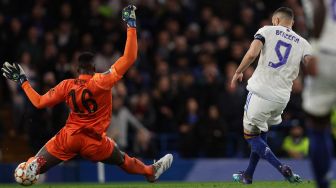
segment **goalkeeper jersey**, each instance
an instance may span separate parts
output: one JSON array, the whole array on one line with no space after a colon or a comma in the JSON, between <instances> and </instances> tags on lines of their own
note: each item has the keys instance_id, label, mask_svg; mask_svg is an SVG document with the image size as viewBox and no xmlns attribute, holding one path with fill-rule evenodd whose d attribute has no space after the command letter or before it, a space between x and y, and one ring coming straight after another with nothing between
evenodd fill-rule
<instances>
[{"instance_id":1,"label":"goalkeeper jersey","mask_svg":"<svg viewBox=\"0 0 336 188\"><path fill-rule=\"evenodd\" d=\"M127 38L124 55L117 60L108 72L104 73L97 73L93 75L81 75L75 79L68 79L61 82L58 85L51 89L45 94L41 96L32 88L28 81L23 83L22 87L25 92L32 103L38 108L50 107L61 102L65 102L70 109L71 110L66 123L65 128L72 133L83 131L92 133L98 136L103 134L107 129L110 124L112 109L112 88L115 83L122 78L122 76L135 61L137 54L137 49L136 28L128 28L127 34Z\"/></svg>"}]
</instances>

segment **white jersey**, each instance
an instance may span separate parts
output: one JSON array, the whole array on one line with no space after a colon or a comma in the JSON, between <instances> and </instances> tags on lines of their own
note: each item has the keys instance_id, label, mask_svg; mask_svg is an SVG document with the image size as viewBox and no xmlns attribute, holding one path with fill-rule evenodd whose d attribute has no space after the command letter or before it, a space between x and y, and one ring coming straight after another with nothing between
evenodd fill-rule
<instances>
[{"instance_id":1,"label":"white jersey","mask_svg":"<svg viewBox=\"0 0 336 188\"><path fill-rule=\"evenodd\" d=\"M265 99L276 102L285 103L289 102L290 94L292 88L293 80L297 78L300 67L300 63L306 55L311 55L312 50L310 44L303 38L290 29L282 26L264 26L263 28L259 29L255 35L255 39L261 40L264 44L260 56L257 68L250 79L248 81L247 89L251 92Z\"/></svg>"},{"instance_id":2,"label":"white jersey","mask_svg":"<svg viewBox=\"0 0 336 188\"><path fill-rule=\"evenodd\" d=\"M336 39L335 35L336 27L336 0L324 0L324 3L326 7L326 14L324 24L321 35L319 39L318 46L320 50L325 50L332 53L336 54Z\"/></svg>"},{"instance_id":3,"label":"white jersey","mask_svg":"<svg viewBox=\"0 0 336 188\"><path fill-rule=\"evenodd\" d=\"M315 41L316 46L314 46L314 55L318 56L318 60L317 67L318 73L315 77L309 76L305 76L305 84L302 96L303 98L303 109L310 114L317 116L325 116L329 114L332 110L336 104L336 61L336 36L335 38L336 30L336 0L324 0L326 11L325 19L320 21L324 21L322 31L320 37ZM306 13L310 13L309 12L306 8Z\"/></svg>"}]
</instances>

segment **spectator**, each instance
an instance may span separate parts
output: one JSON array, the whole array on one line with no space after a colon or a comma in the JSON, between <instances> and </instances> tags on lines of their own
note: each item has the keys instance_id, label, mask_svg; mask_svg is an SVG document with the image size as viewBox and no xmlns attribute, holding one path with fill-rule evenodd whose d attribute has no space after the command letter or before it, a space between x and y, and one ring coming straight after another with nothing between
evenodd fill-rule
<instances>
[{"instance_id":1,"label":"spectator","mask_svg":"<svg viewBox=\"0 0 336 188\"><path fill-rule=\"evenodd\" d=\"M208 109L207 115L203 118L198 125L198 131L200 135L199 138L201 138L200 143L199 142L201 152L204 156L205 157L224 157L225 155L225 144L226 146L225 140L227 128L227 125L225 121L220 115L218 107L214 105L211 105Z\"/></svg>"},{"instance_id":2,"label":"spectator","mask_svg":"<svg viewBox=\"0 0 336 188\"><path fill-rule=\"evenodd\" d=\"M95 58L96 71L99 72L104 72L108 70L111 66L120 56L121 55L120 52L116 51L114 48L113 44L110 42L108 41L104 43L102 48L101 53L98 53Z\"/></svg>"},{"instance_id":3,"label":"spectator","mask_svg":"<svg viewBox=\"0 0 336 188\"><path fill-rule=\"evenodd\" d=\"M7 41L6 45L2 45L7 47L2 50L7 53L8 59L8 60L12 61L17 60L17 53L16 53L20 43L22 42L24 33L23 32L22 25L21 21L17 18L12 18L10 22L10 28L7 34Z\"/></svg>"},{"instance_id":4,"label":"spectator","mask_svg":"<svg viewBox=\"0 0 336 188\"><path fill-rule=\"evenodd\" d=\"M12 130L10 132L12 136L16 134L17 132L22 133L26 133L26 126L24 125L28 122L23 119L27 117L25 113L27 113L31 107L30 103L27 101L25 96L23 92L19 86L15 83L9 80L7 80L11 96L12 96L13 118L14 126ZM21 65L25 71L28 78L29 77L30 78L32 86L36 87L37 86L37 72L33 67L31 63L31 55L28 51L24 51L21 56Z\"/></svg>"},{"instance_id":5,"label":"spectator","mask_svg":"<svg viewBox=\"0 0 336 188\"><path fill-rule=\"evenodd\" d=\"M212 61L213 62L206 63L203 67L202 78L201 76L199 81L203 84L200 87L200 96L202 100L201 106L204 108L208 108L211 105L215 105L217 104L220 97L220 92L223 91L223 84L216 64Z\"/></svg>"},{"instance_id":6,"label":"spectator","mask_svg":"<svg viewBox=\"0 0 336 188\"><path fill-rule=\"evenodd\" d=\"M230 86L231 79L237 67L236 63L228 63L225 68L225 73L226 77L224 87L225 85L225 90L221 92L218 104L221 111L222 115L227 122L227 130L228 132L226 136L226 141L227 145L226 150L226 157L244 157L247 146L246 142L241 135L243 131L242 121L243 113L243 108L245 101L246 91L242 85L238 85L235 89Z\"/></svg>"},{"instance_id":7,"label":"spectator","mask_svg":"<svg viewBox=\"0 0 336 188\"><path fill-rule=\"evenodd\" d=\"M304 135L303 129L300 125L296 124L290 129L290 132L288 136L284 138L283 146L282 146L284 151L286 152L289 157L296 159L300 159L305 158L308 154L309 145L309 141L307 137L305 136Z\"/></svg>"},{"instance_id":8,"label":"spectator","mask_svg":"<svg viewBox=\"0 0 336 188\"><path fill-rule=\"evenodd\" d=\"M179 145L180 153L182 157L196 157L198 153L197 151L199 146L197 138L197 125L200 121L201 117L200 116L200 112L199 105L195 98L188 98L183 111L180 118L179 119L179 130L180 138Z\"/></svg>"},{"instance_id":9,"label":"spectator","mask_svg":"<svg viewBox=\"0 0 336 188\"><path fill-rule=\"evenodd\" d=\"M54 70L57 63L57 59L59 54L58 49L55 43L55 37L53 33L51 32L46 32L44 38L44 47L43 62L41 67L40 68L42 72L54 71L56 70Z\"/></svg>"},{"instance_id":10,"label":"spectator","mask_svg":"<svg viewBox=\"0 0 336 188\"><path fill-rule=\"evenodd\" d=\"M175 116L174 110L173 108L175 97L171 89L171 82L168 76L162 76L158 81L156 89L153 91L153 95L154 103L157 119L156 126L157 126L155 130L159 132L172 132L176 130L175 128L176 124L174 116Z\"/></svg>"},{"instance_id":11,"label":"spectator","mask_svg":"<svg viewBox=\"0 0 336 188\"><path fill-rule=\"evenodd\" d=\"M35 153L53 136L62 128L65 123L67 116L67 109L65 104L58 104L53 107L39 110L34 108L34 113L31 114L31 120L28 124L28 128L27 129L29 137L29 140L33 153ZM43 77L43 83L41 89L41 93L45 93L55 86L57 84L55 74L52 72L46 72Z\"/></svg>"},{"instance_id":12,"label":"spectator","mask_svg":"<svg viewBox=\"0 0 336 188\"><path fill-rule=\"evenodd\" d=\"M67 55L69 55L73 52L76 42L76 37L72 31L72 25L70 22L66 21L62 21L59 25L58 31L56 34L56 43L60 50L60 51L68 53ZM85 43L85 45L87 45L88 42L83 39ZM82 44L83 46L84 46L84 44ZM86 39L89 40L91 39ZM92 49L87 49L90 50ZM85 46L86 48L87 46Z\"/></svg>"},{"instance_id":13,"label":"spectator","mask_svg":"<svg viewBox=\"0 0 336 188\"><path fill-rule=\"evenodd\" d=\"M122 98L114 94L113 99L113 111L111 124L107 132L108 136L109 136L115 140L119 147L123 150L127 149L129 145L128 141L130 140L128 132L129 125L133 127L135 129L136 133L142 135L136 137L137 139L132 141L134 142L132 143L139 143L137 144L145 149L149 143L150 139L150 133L133 115L128 109L128 108L124 106Z\"/></svg>"},{"instance_id":14,"label":"spectator","mask_svg":"<svg viewBox=\"0 0 336 188\"><path fill-rule=\"evenodd\" d=\"M171 51L173 47L173 43L169 40L171 40L168 32L166 31L160 31L157 37L158 38L157 41L158 43L156 49L156 54L163 59L167 60L170 55Z\"/></svg>"},{"instance_id":15,"label":"spectator","mask_svg":"<svg viewBox=\"0 0 336 188\"><path fill-rule=\"evenodd\" d=\"M295 29L305 37L308 33L302 8L298 0L268 1L239 1L230 3L222 1L143 0L135 2L138 8L138 45L139 51L136 63L128 72L123 80L114 86L119 98L116 103L122 101L117 111L130 109L142 125L151 131L156 138L167 136L173 140L168 142L170 149L181 152L182 156L198 156L198 151L184 147L178 148L175 142L188 143L200 134L197 130L184 131L191 127L200 126L211 144L216 139L226 144L214 147L225 148L225 154L221 153L220 156L233 157L245 157L247 144L241 137L243 111L246 95L245 85L255 69L251 66L244 74L243 82L236 88L229 87L229 82L237 65L241 60L259 26L271 25L270 17L273 10L283 4L293 8L296 15ZM78 53L85 50L94 51L97 55L95 60L97 72L105 72L124 49L125 27L120 20L120 10L127 2L119 0L107 1L91 0L89 1L6 1L1 3L0 24L0 56L1 61L20 61L34 87L43 91L64 79L75 76ZM49 125L46 118L54 118L56 112L48 110L44 111L34 111L21 93L22 89L2 80L10 87L1 89L1 96L9 96L0 99L1 105L9 98L12 103L15 128L18 136L27 133L23 124L32 118L38 124L48 124L48 128L39 130L41 134L48 135L57 129L59 124ZM301 98L302 84L299 78L294 83L290 101L284 115L284 124L296 119L302 119ZM145 146L148 139L144 130L133 137L142 141L134 149L133 145L123 146L147 156L143 150L151 150L151 146ZM225 141L212 135L217 120L225 126L222 132L225 136ZM280 130L274 130L270 136L270 142L275 142L283 137ZM216 157L210 150L202 149L204 155ZM210 114L220 113L219 118L210 118ZM190 121L190 116L197 116L197 121ZM186 129L186 124L191 125ZM120 126L117 122L114 126ZM279 142L276 146L283 144Z\"/></svg>"},{"instance_id":16,"label":"spectator","mask_svg":"<svg viewBox=\"0 0 336 188\"><path fill-rule=\"evenodd\" d=\"M134 114L139 121L148 129L152 131L155 129L155 123L156 119L154 107L151 101L149 94L146 92L142 92L139 96L135 96L133 97L138 99L134 99L133 108L133 110Z\"/></svg>"},{"instance_id":17,"label":"spectator","mask_svg":"<svg viewBox=\"0 0 336 188\"><path fill-rule=\"evenodd\" d=\"M35 26L31 26L28 31L27 37L25 40L20 43L20 45L18 49L18 55L22 55L24 51L25 52L29 52L29 53L31 57L31 63L35 66L41 65L40 64L42 60L42 56L43 52L42 51L42 47L41 42L39 38L38 30Z\"/></svg>"},{"instance_id":18,"label":"spectator","mask_svg":"<svg viewBox=\"0 0 336 188\"><path fill-rule=\"evenodd\" d=\"M62 4L61 5L60 9L59 14L58 16L61 21L67 21L71 22L74 21L73 14L73 12L71 4L67 2L66 2Z\"/></svg>"}]
</instances>

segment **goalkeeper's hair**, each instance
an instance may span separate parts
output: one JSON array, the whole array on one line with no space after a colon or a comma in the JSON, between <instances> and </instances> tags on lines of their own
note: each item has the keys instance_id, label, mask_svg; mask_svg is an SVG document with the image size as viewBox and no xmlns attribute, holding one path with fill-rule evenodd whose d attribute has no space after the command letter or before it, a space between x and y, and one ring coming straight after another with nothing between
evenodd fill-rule
<instances>
[{"instance_id":1,"label":"goalkeeper's hair","mask_svg":"<svg viewBox=\"0 0 336 188\"><path fill-rule=\"evenodd\" d=\"M289 19L294 19L294 13L292 9L287 7L282 7L278 8L278 9L274 11L273 15L280 13L281 14L286 18Z\"/></svg>"},{"instance_id":2,"label":"goalkeeper's hair","mask_svg":"<svg viewBox=\"0 0 336 188\"><path fill-rule=\"evenodd\" d=\"M78 58L78 73L81 74L94 74L95 71L94 58L95 55L93 53L89 52L84 52L80 54Z\"/></svg>"}]
</instances>

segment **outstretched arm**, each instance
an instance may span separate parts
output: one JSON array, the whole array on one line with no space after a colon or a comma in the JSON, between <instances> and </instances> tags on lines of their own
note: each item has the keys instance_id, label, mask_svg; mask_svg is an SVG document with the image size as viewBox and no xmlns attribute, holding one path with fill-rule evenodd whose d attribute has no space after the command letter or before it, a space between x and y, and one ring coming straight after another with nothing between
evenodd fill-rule
<instances>
[{"instance_id":1,"label":"outstretched arm","mask_svg":"<svg viewBox=\"0 0 336 188\"><path fill-rule=\"evenodd\" d=\"M122 18L127 24L127 39L125 47L123 56L117 60L117 61L111 68L112 70L114 67L118 75L124 75L129 68L131 66L132 66L135 61L137 57L137 52L138 48L137 44L136 27L136 17L135 12L136 8L134 5L130 5L123 9L122 14Z\"/></svg>"},{"instance_id":2,"label":"outstretched arm","mask_svg":"<svg viewBox=\"0 0 336 188\"><path fill-rule=\"evenodd\" d=\"M127 38L124 50L124 52L123 56L118 59L111 67L109 71L102 74L95 74L94 79L94 80L98 86L102 88L107 90L111 88L117 81L121 79L128 69L132 66L135 61L137 57L137 53L138 49L137 41L136 24L135 19L136 21L135 12L136 7L131 5L123 9L122 14L122 18L127 24Z\"/></svg>"},{"instance_id":3,"label":"outstretched arm","mask_svg":"<svg viewBox=\"0 0 336 188\"><path fill-rule=\"evenodd\" d=\"M62 82L42 96L37 93L32 87L29 82L22 67L18 64L17 63L9 64L8 62L4 62L2 70L3 76L10 80L17 82L22 87L29 99L35 107L40 108L42 108L52 106L58 103L63 101L65 99L63 86L65 82L64 81Z\"/></svg>"},{"instance_id":4,"label":"outstretched arm","mask_svg":"<svg viewBox=\"0 0 336 188\"><path fill-rule=\"evenodd\" d=\"M30 84L29 81L25 81L22 85L22 87L27 96L31 102L35 107L39 109L47 107L50 107L65 100L64 91L64 86L63 88L64 82L62 82L56 86L56 87L49 90L46 94L42 95L38 94Z\"/></svg>"},{"instance_id":5,"label":"outstretched arm","mask_svg":"<svg viewBox=\"0 0 336 188\"><path fill-rule=\"evenodd\" d=\"M263 46L263 44L261 40L255 39L251 44L250 48L249 49L245 55L241 63L237 69L236 72L233 77L231 83L231 87L235 87L236 85L237 80L242 81L243 75L243 73L258 56Z\"/></svg>"},{"instance_id":6,"label":"outstretched arm","mask_svg":"<svg viewBox=\"0 0 336 188\"><path fill-rule=\"evenodd\" d=\"M128 69L132 66L135 61L137 57L137 52L138 48L137 43L136 28L128 27L127 32L127 39L125 47L123 56L118 59L114 65L112 65L111 69L115 68L116 73L121 76L125 74Z\"/></svg>"}]
</instances>

